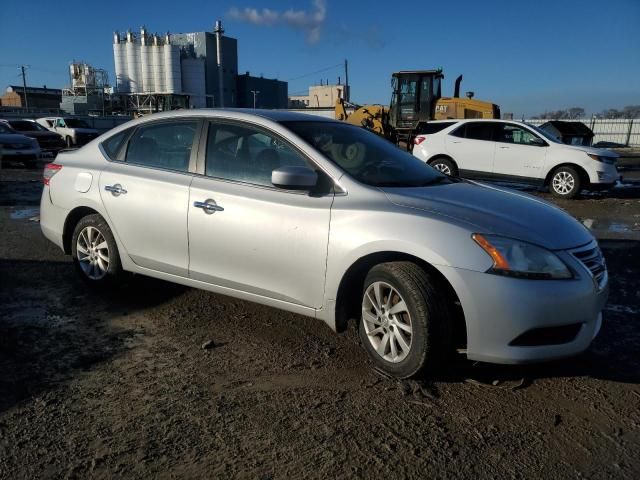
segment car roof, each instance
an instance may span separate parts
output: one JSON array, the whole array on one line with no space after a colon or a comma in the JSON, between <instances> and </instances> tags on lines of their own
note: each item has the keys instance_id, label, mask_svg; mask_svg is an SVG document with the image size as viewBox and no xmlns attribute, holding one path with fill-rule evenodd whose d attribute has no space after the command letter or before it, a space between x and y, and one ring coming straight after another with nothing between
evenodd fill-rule
<instances>
[{"instance_id":1,"label":"car roof","mask_svg":"<svg viewBox=\"0 0 640 480\"><path fill-rule=\"evenodd\" d=\"M298 121L331 122L344 123L337 120L305 113L295 112L284 110L253 109L239 108L204 108L202 109L184 109L165 112L160 112L140 117L136 120L146 120L179 117L189 117L193 116L208 117L219 117L243 119L248 119L252 117L258 117L270 120L275 122Z\"/></svg>"}]
</instances>

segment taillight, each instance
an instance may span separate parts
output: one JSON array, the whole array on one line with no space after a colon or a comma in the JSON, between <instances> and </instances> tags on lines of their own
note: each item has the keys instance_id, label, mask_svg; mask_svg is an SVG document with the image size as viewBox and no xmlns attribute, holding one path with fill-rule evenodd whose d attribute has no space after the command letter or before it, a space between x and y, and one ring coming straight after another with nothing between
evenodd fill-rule
<instances>
[{"instance_id":1,"label":"taillight","mask_svg":"<svg viewBox=\"0 0 640 480\"><path fill-rule=\"evenodd\" d=\"M426 137L422 136L418 136L414 138L414 144L416 145L420 145L425 139L426 141Z\"/></svg>"},{"instance_id":2,"label":"taillight","mask_svg":"<svg viewBox=\"0 0 640 480\"><path fill-rule=\"evenodd\" d=\"M49 185L50 183L51 178L62 169L62 165L57 164L53 163L48 163L50 164L46 164L43 173L43 181L44 185Z\"/></svg>"}]
</instances>

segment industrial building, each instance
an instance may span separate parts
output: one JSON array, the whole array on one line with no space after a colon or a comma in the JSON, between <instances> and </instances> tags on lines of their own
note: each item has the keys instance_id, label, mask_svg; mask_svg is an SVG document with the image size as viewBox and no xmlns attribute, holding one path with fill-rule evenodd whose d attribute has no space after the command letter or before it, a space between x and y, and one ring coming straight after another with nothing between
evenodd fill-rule
<instances>
[{"instance_id":1,"label":"industrial building","mask_svg":"<svg viewBox=\"0 0 640 480\"><path fill-rule=\"evenodd\" d=\"M130 30L124 34L114 33L113 44L117 93L126 97L129 110L142 111L154 111L181 108L226 107L254 107L254 99L257 108L287 108L287 83L278 80L252 76L248 74L238 75L237 39L223 35L222 23L217 21L213 32L201 32L158 35L149 33L143 26L138 36Z\"/></svg>"},{"instance_id":2,"label":"industrial building","mask_svg":"<svg viewBox=\"0 0 640 480\"><path fill-rule=\"evenodd\" d=\"M308 90L308 95L304 95L290 96L288 104L289 108L333 108L337 99L341 98L348 101L349 95L349 86L342 84L329 84L325 84L310 86Z\"/></svg>"},{"instance_id":3,"label":"industrial building","mask_svg":"<svg viewBox=\"0 0 640 480\"><path fill-rule=\"evenodd\" d=\"M0 99L0 105L3 107L11 107L15 108L26 109L25 94L26 93L26 100L30 111L39 111L43 112L50 111L57 111L61 102L62 90L44 87L27 87L10 85Z\"/></svg>"},{"instance_id":4,"label":"industrial building","mask_svg":"<svg viewBox=\"0 0 640 480\"><path fill-rule=\"evenodd\" d=\"M69 86L63 89L59 108L64 112L71 115L83 115L99 113L103 114L113 109L113 103L111 97L108 93L110 89L108 83L108 73L103 69L95 68L88 64L83 62L74 62L69 67L69 73L70 81Z\"/></svg>"}]
</instances>

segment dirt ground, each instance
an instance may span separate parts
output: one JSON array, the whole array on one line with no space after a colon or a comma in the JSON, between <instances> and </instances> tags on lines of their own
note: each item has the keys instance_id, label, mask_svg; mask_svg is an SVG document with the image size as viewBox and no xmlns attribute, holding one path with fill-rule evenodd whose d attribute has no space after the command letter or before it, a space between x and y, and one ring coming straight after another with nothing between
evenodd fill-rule
<instances>
[{"instance_id":1,"label":"dirt ground","mask_svg":"<svg viewBox=\"0 0 640 480\"><path fill-rule=\"evenodd\" d=\"M611 274L611 293L601 333L587 353L574 359L528 367L504 367L460 361L443 378L402 381L390 380L373 371L353 330L338 336L318 321L209 293L138 277L108 295L89 292L76 276L69 258L42 237L38 223L39 173L6 168L0 176L0 478L261 478L546 478L640 478L640 185L559 204L592 227L601 239Z\"/></svg>"}]
</instances>

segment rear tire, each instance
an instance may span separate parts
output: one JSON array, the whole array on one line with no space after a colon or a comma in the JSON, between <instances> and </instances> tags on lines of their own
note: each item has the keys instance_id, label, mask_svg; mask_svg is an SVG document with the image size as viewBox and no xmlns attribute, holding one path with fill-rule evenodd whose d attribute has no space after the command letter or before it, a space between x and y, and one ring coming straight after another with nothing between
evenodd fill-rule
<instances>
[{"instance_id":1,"label":"rear tire","mask_svg":"<svg viewBox=\"0 0 640 480\"><path fill-rule=\"evenodd\" d=\"M553 195L559 198L571 199L576 197L580 192L582 188L582 178L579 171L573 167L567 166L563 166L555 170L552 175L549 184L550 190Z\"/></svg>"},{"instance_id":2,"label":"rear tire","mask_svg":"<svg viewBox=\"0 0 640 480\"><path fill-rule=\"evenodd\" d=\"M450 159L443 157L439 157L428 162L432 167L448 176L457 177L459 173L456 164Z\"/></svg>"},{"instance_id":3,"label":"rear tire","mask_svg":"<svg viewBox=\"0 0 640 480\"><path fill-rule=\"evenodd\" d=\"M72 255L76 270L84 281L91 286L98 288L109 287L116 283L123 275L118 249L113 235L106 221L99 214L93 214L84 217L77 223L71 239Z\"/></svg>"},{"instance_id":4,"label":"rear tire","mask_svg":"<svg viewBox=\"0 0 640 480\"><path fill-rule=\"evenodd\" d=\"M68 148L72 148L74 146L73 141L71 137L67 136L65 140L67 149Z\"/></svg>"},{"instance_id":5,"label":"rear tire","mask_svg":"<svg viewBox=\"0 0 640 480\"><path fill-rule=\"evenodd\" d=\"M390 262L377 265L371 269L366 277L362 297L362 313L359 325L359 334L362 345L377 367L393 377L406 378L414 376L425 371L434 372L442 368L447 354L450 350L452 334L447 305L433 278L416 264L409 262Z\"/></svg>"}]
</instances>

